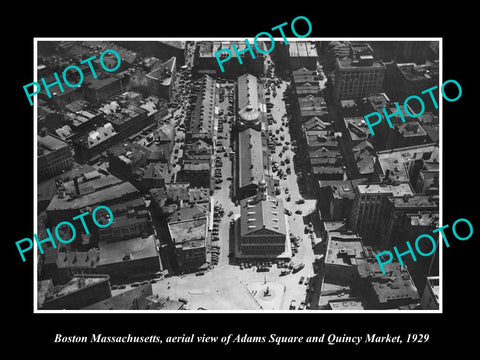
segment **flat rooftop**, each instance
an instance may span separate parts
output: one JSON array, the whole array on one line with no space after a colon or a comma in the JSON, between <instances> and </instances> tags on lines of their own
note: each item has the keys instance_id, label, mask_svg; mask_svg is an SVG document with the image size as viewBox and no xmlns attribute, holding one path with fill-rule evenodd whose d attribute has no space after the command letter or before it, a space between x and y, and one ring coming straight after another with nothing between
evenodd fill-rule
<instances>
[{"instance_id":1,"label":"flat rooftop","mask_svg":"<svg viewBox=\"0 0 480 360\"><path fill-rule=\"evenodd\" d=\"M380 183L375 184L369 183L371 184L358 184L357 186L359 194L392 194L392 196L415 195L409 183L391 184L378 184Z\"/></svg>"},{"instance_id":2,"label":"flat rooftop","mask_svg":"<svg viewBox=\"0 0 480 360\"><path fill-rule=\"evenodd\" d=\"M200 247L205 246L205 243L207 235L207 219L205 217L197 219L188 220L177 222L172 222L168 224L168 226L172 240L175 245L180 245L186 242L190 242L185 245L188 247ZM200 240L198 241L191 241L193 240Z\"/></svg>"},{"instance_id":3,"label":"flat rooftop","mask_svg":"<svg viewBox=\"0 0 480 360\"><path fill-rule=\"evenodd\" d=\"M363 246L361 239L357 234L342 234L338 232L330 232L329 235L330 239L329 239L326 253L325 262L326 265L330 264L350 266L356 265L365 258Z\"/></svg>"},{"instance_id":4,"label":"flat rooftop","mask_svg":"<svg viewBox=\"0 0 480 360\"><path fill-rule=\"evenodd\" d=\"M64 147L68 146L68 143L62 140L51 135L48 134L44 136L38 135L37 138L37 142L43 153L44 154L57 150L61 149Z\"/></svg>"},{"instance_id":5,"label":"flat rooftop","mask_svg":"<svg viewBox=\"0 0 480 360\"><path fill-rule=\"evenodd\" d=\"M437 144L429 144L427 145L421 145L394 149L390 150L380 151L377 154L378 161L383 174L384 176L386 174L386 170L390 170L390 177L392 180L409 181L409 174L407 170L407 165L414 161L422 160L432 162L439 162L439 149Z\"/></svg>"},{"instance_id":6,"label":"flat rooftop","mask_svg":"<svg viewBox=\"0 0 480 360\"><path fill-rule=\"evenodd\" d=\"M317 50L314 42L304 41L293 41L289 42L289 51L290 57L310 57L317 58L318 56Z\"/></svg>"},{"instance_id":7,"label":"flat rooftop","mask_svg":"<svg viewBox=\"0 0 480 360\"><path fill-rule=\"evenodd\" d=\"M103 242L99 243L100 253L100 259L97 266L107 265L132 261L159 256L156 249L155 236L151 235L145 238L139 237L121 241L108 243Z\"/></svg>"}]
</instances>

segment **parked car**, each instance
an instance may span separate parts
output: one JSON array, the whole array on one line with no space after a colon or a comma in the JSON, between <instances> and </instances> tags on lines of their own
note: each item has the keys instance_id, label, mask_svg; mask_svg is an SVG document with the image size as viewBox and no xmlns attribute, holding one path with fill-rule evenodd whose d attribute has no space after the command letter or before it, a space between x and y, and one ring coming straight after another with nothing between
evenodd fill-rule
<instances>
[{"instance_id":1,"label":"parked car","mask_svg":"<svg viewBox=\"0 0 480 360\"><path fill-rule=\"evenodd\" d=\"M296 300L292 300L289 307L290 310L295 310L296 308Z\"/></svg>"},{"instance_id":2,"label":"parked car","mask_svg":"<svg viewBox=\"0 0 480 360\"><path fill-rule=\"evenodd\" d=\"M303 300L299 306L298 310L304 310L305 308L305 302L304 304Z\"/></svg>"},{"instance_id":3,"label":"parked car","mask_svg":"<svg viewBox=\"0 0 480 360\"><path fill-rule=\"evenodd\" d=\"M305 280L304 276L301 276L299 280L299 284L303 284L304 278Z\"/></svg>"},{"instance_id":4,"label":"parked car","mask_svg":"<svg viewBox=\"0 0 480 360\"><path fill-rule=\"evenodd\" d=\"M199 272L195 273L195 276L202 276L206 273L202 272Z\"/></svg>"},{"instance_id":5,"label":"parked car","mask_svg":"<svg viewBox=\"0 0 480 360\"><path fill-rule=\"evenodd\" d=\"M296 209L295 214L297 214L301 215L302 214L302 210L297 210Z\"/></svg>"}]
</instances>

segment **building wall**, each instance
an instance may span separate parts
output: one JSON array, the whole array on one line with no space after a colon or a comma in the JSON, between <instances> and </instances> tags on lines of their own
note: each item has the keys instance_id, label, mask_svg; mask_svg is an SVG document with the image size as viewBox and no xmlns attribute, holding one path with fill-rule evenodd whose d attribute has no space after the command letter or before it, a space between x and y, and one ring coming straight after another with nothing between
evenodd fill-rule
<instances>
[{"instance_id":1,"label":"building wall","mask_svg":"<svg viewBox=\"0 0 480 360\"><path fill-rule=\"evenodd\" d=\"M180 245L175 251L177 258L177 262L180 267L186 270L190 270L195 269L206 263L206 246L196 248L188 249L183 249Z\"/></svg>"},{"instance_id":2,"label":"building wall","mask_svg":"<svg viewBox=\"0 0 480 360\"><path fill-rule=\"evenodd\" d=\"M126 279L136 275L148 274L152 274L161 270L161 266L159 256L154 256L152 257L135 260L126 261L109 264L99 265L96 269L96 273L108 274L112 280L112 281L116 281Z\"/></svg>"},{"instance_id":3,"label":"building wall","mask_svg":"<svg viewBox=\"0 0 480 360\"><path fill-rule=\"evenodd\" d=\"M353 67L349 69L337 69L335 73L334 96L336 101L351 99L359 100L369 95L379 92L383 88L384 73L384 69L373 67L371 69L367 68L355 68Z\"/></svg>"},{"instance_id":4,"label":"building wall","mask_svg":"<svg viewBox=\"0 0 480 360\"><path fill-rule=\"evenodd\" d=\"M243 254L250 255L277 255L285 251L286 235L257 235L253 234L246 236L240 236L240 247Z\"/></svg>"},{"instance_id":5,"label":"building wall","mask_svg":"<svg viewBox=\"0 0 480 360\"><path fill-rule=\"evenodd\" d=\"M38 157L37 161L38 173L38 177L40 180L52 177L59 174L64 170L70 169L73 163L72 153L71 146L65 143L65 146L59 149L50 152L44 155Z\"/></svg>"}]
</instances>

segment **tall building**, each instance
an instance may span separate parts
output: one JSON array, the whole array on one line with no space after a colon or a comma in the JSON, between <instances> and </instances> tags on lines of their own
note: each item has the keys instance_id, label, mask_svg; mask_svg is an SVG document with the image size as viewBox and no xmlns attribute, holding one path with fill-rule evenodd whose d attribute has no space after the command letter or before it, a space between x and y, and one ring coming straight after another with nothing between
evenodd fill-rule
<instances>
[{"instance_id":1,"label":"tall building","mask_svg":"<svg viewBox=\"0 0 480 360\"><path fill-rule=\"evenodd\" d=\"M395 61L398 63L411 62L415 62L419 64L424 63L427 58L428 50L430 42L428 41L398 41L397 44L395 54Z\"/></svg>"},{"instance_id":2,"label":"tall building","mask_svg":"<svg viewBox=\"0 0 480 360\"><path fill-rule=\"evenodd\" d=\"M267 258L290 257L291 253L286 221L284 212L283 201L267 194L267 185L264 179L258 185L258 194L240 201L240 218L236 223L235 237L236 241L235 252L236 258Z\"/></svg>"},{"instance_id":3,"label":"tall building","mask_svg":"<svg viewBox=\"0 0 480 360\"><path fill-rule=\"evenodd\" d=\"M385 70L386 68L383 62L374 60L373 55L360 55L357 59L353 60L349 59L341 60L336 59L336 66L333 92L335 101L338 102L345 99L353 99L358 100L381 91L383 84Z\"/></svg>"},{"instance_id":4,"label":"tall building","mask_svg":"<svg viewBox=\"0 0 480 360\"><path fill-rule=\"evenodd\" d=\"M408 183L390 184L385 182L381 183L359 184L355 186L355 198L352 210L351 222L353 230L359 233L362 237L366 245L380 245L381 241L383 226L383 220L387 206L388 198L392 196L396 196L413 195L413 191Z\"/></svg>"},{"instance_id":5,"label":"tall building","mask_svg":"<svg viewBox=\"0 0 480 360\"><path fill-rule=\"evenodd\" d=\"M38 179L41 180L57 175L71 168L73 164L72 151L70 144L56 137L49 134L42 133L37 136L37 163Z\"/></svg>"},{"instance_id":6,"label":"tall building","mask_svg":"<svg viewBox=\"0 0 480 360\"><path fill-rule=\"evenodd\" d=\"M417 195L410 196L406 194L402 196L393 196L388 198L384 213L384 229L382 232L382 239L379 245L383 249L390 248L397 245L402 241L405 241L405 233L411 222L411 215L426 211L438 211L438 197L434 198L433 196ZM410 241L414 241L413 237Z\"/></svg>"}]
</instances>

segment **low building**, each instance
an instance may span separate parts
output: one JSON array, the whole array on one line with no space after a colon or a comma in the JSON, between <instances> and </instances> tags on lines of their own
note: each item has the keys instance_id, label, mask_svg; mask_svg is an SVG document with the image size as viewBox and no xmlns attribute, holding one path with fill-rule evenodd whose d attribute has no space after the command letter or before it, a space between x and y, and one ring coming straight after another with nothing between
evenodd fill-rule
<instances>
[{"instance_id":1,"label":"low building","mask_svg":"<svg viewBox=\"0 0 480 360\"><path fill-rule=\"evenodd\" d=\"M43 310L78 310L111 297L111 293L109 279L109 275L91 274L77 274L66 284L53 289L45 295L45 300L41 308Z\"/></svg>"},{"instance_id":2,"label":"low building","mask_svg":"<svg viewBox=\"0 0 480 360\"><path fill-rule=\"evenodd\" d=\"M235 239L236 237L235 256L238 258L268 258L291 257L290 242L288 236L287 223L285 217L285 211L282 200L267 194L267 183L263 179L258 185L258 194L240 201L240 219L236 222Z\"/></svg>"},{"instance_id":3,"label":"low building","mask_svg":"<svg viewBox=\"0 0 480 360\"><path fill-rule=\"evenodd\" d=\"M168 227L176 257L178 266L182 271L187 272L193 271L205 267L207 262L206 245L208 226L208 222L206 217L194 219L168 223Z\"/></svg>"},{"instance_id":4,"label":"low building","mask_svg":"<svg viewBox=\"0 0 480 360\"><path fill-rule=\"evenodd\" d=\"M336 231L331 231L327 232L327 237L323 240L327 242L327 247L324 260L325 268L325 274L324 281L331 283L335 283L349 285L358 278L358 265L366 260L367 255L366 255L361 238L356 234L351 231L342 232Z\"/></svg>"},{"instance_id":5,"label":"low building","mask_svg":"<svg viewBox=\"0 0 480 360\"><path fill-rule=\"evenodd\" d=\"M109 275L113 282L123 281L137 277L151 276L162 269L162 264L157 250L156 241L154 235L146 237L138 237L120 241L112 242L99 242L99 260L96 266L96 272Z\"/></svg>"}]
</instances>

